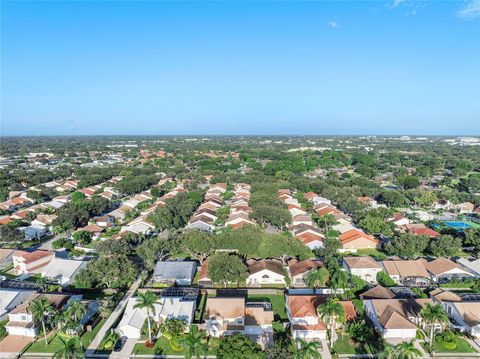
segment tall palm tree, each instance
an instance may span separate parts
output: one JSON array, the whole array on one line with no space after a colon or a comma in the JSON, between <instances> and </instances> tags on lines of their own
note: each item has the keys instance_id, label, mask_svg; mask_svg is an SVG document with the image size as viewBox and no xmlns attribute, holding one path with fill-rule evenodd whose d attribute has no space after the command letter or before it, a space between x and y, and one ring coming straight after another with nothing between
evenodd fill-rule
<instances>
[{"instance_id":1,"label":"tall palm tree","mask_svg":"<svg viewBox=\"0 0 480 359\"><path fill-rule=\"evenodd\" d=\"M55 313L55 309L50 305L49 301L46 297L42 297L32 301L29 306L28 309L31 313L35 321L41 322L44 336L45 344L46 346L48 343L45 323L45 319L49 316L53 315Z\"/></svg>"},{"instance_id":2,"label":"tall palm tree","mask_svg":"<svg viewBox=\"0 0 480 359\"><path fill-rule=\"evenodd\" d=\"M83 351L79 348L78 343L78 338L73 337L68 339L65 339L59 336L62 346L60 350L55 353L54 359L81 359L85 357Z\"/></svg>"},{"instance_id":3,"label":"tall palm tree","mask_svg":"<svg viewBox=\"0 0 480 359\"><path fill-rule=\"evenodd\" d=\"M439 324L443 326L444 324L448 323L448 318L442 306L438 304L433 305L428 303L420 310L420 315L426 324L430 327L429 342L430 348L433 343L434 330L435 324Z\"/></svg>"},{"instance_id":4,"label":"tall palm tree","mask_svg":"<svg viewBox=\"0 0 480 359\"><path fill-rule=\"evenodd\" d=\"M395 347L395 349L398 354L396 357L398 359L413 359L418 357L422 355L421 351L415 347L414 342L414 340L407 342L403 342Z\"/></svg>"},{"instance_id":5,"label":"tall palm tree","mask_svg":"<svg viewBox=\"0 0 480 359\"><path fill-rule=\"evenodd\" d=\"M188 359L195 358L199 358L207 353L208 347L206 343L204 342L205 332L204 330L200 330L197 325L192 325L189 332L180 338L178 341L181 346L186 349L185 357Z\"/></svg>"},{"instance_id":6,"label":"tall palm tree","mask_svg":"<svg viewBox=\"0 0 480 359\"><path fill-rule=\"evenodd\" d=\"M345 320L346 313L344 308L337 298L331 297L326 302L322 304L317 307L317 311L321 318L326 322L328 322L328 326L330 327L330 344L332 347L335 340L335 336L336 326L337 321L342 322Z\"/></svg>"},{"instance_id":7,"label":"tall palm tree","mask_svg":"<svg viewBox=\"0 0 480 359\"><path fill-rule=\"evenodd\" d=\"M313 358L318 359L322 358L320 353L321 349L321 344L318 342L306 342L300 339L297 339L294 354L294 359L311 359Z\"/></svg>"},{"instance_id":8,"label":"tall palm tree","mask_svg":"<svg viewBox=\"0 0 480 359\"><path fill-rule=\"evenodd\" d=\"M134 306L134 308L146 309L147 315L148 330L149 340L150 344L152 342L151 333L150 313L154 314L155 316L155 308L154 304L159 303L159 299L158 298L152 291L149 290L144 293L139 293L137 298L137 302Z\"/></svg>"}]
</instances>

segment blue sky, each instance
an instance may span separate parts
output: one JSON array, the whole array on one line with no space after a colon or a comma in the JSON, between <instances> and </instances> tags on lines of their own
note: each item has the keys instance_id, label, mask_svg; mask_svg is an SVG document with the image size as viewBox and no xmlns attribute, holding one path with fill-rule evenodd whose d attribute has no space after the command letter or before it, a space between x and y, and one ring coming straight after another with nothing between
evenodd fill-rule
<instances>
[{"instance_id":1,"label":"blue sky","mask_svg":"<svg viewBox=\"0 0 480 359\"><path fill-rule=\"evenodd\" d=\"M52 2L3 1L1 5L1 135L194 134L430 134L435 135L480 134L480 1L442 1L430 2L393 0L388 2L348 1L214 2L112 2L75 1Z\"/></svg>"}]
</instances>

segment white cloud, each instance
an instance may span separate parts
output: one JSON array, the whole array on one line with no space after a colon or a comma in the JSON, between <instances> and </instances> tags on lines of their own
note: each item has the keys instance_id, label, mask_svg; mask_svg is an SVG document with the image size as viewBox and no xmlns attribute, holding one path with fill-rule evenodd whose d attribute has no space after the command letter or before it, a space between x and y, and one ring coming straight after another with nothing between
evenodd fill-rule
<instances>
[{"instance_id":1,"label":"white cloud","mask_svg":"<svg viewBox=\"0 0 480 359\"><path fill-rule=\"evenodd\" d=\"M406 0L394 0L392 6L393 8L399 6L397 5L401 5L399 4L403 2Z\"/></svg>"},{"instance_id":2,"label":"white cloud","mask_svg":"<svg viewBox=\"0 0 480 359\"><path fill-rule=\"evenodd\" d=\"M334 21L330 21L328 24L329 27L336 28L340 28L340 24L338 22Z\"/></svg>"},{"instance_id":3,"label":"white cloud","mask_svg":"<svg viewBox=\"0 0 480 359\"><path fill-rule=\"evenodd\" d=\"M466 2L465 3L461 9L457 12L457 16L461 18L468 19L475 18L480 16L480 0L470 0Z\"/></svg>"}]
</instances>

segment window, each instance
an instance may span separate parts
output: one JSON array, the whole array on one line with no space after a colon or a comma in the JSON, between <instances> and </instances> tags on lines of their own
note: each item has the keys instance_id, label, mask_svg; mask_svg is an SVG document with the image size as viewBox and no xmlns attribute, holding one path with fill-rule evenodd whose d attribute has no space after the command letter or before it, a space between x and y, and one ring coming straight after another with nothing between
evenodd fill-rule
<instances>
[{"instance_id":1,"label":"window","mask_svg":"<svg viewBox=\"0 0 480 359\"><path fill-rule=\"evenodd\" d=\"M269 279L269 276L266 274L262 276L262 279Z\"/></svg>"}]
</instances>

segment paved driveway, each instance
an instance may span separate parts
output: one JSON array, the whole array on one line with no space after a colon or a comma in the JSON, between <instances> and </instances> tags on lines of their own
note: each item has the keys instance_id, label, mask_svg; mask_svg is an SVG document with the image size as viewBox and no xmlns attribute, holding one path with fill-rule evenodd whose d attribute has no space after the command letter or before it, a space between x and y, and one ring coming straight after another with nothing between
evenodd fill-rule
<instances>
[{"instance_id":1,"label":"paved driveway","mask_svg":"<svg viewBox=\"0 0 480 359\"><path fill-rule=\"evenodd\" d=\"M129 338L125 343L121 351L119 352L114 352L108 357L111 359L123 359L130 358L130 356L136 343L137 343L138 339L135 339Z\"/></svg>"},{"instance_id":2,"label":"paved driveway","mask_svg":"<svg viewBox=\"0 0 480 359\"><path fill-rule=\"evenodd\" d=\"M22 336L13 335L9 335L3 339L0 343L0 358L16 358L19 352L28 344L33 341L33 338L30 338Z\"/></svg>"}]
</instances>

